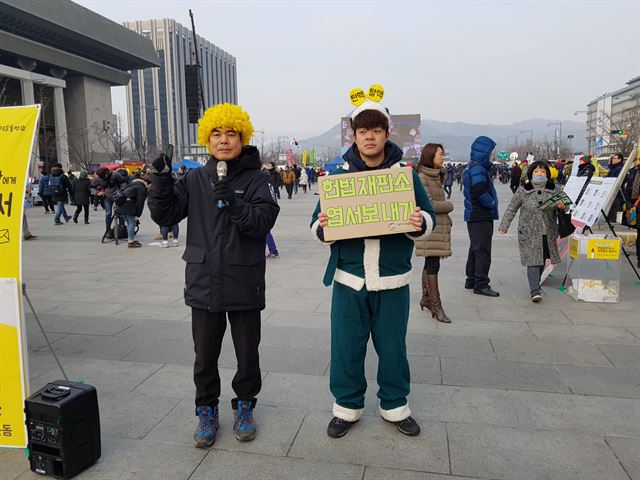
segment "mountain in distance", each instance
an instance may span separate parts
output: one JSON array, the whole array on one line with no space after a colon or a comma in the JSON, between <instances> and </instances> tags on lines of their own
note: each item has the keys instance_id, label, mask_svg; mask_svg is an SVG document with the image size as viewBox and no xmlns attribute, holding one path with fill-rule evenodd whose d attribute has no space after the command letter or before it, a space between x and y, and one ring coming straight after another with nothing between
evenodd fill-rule
<instances>
[{"instance_id":1,"label":"mountain in distance","mask_svg":"<svg viewBox=\"0 0 640 480\"><path fill-rule=\"evenodd\" d=\"M498 145L499 149L506 149L508 136L511 147L515 145L515 136L517 136L520 144L526 143L532 135L528 130L533 130L533 141L545 141L545 134L548 141L553 141L557 125L546 126L550 123L558 122L558 120L538 119L532 119L506 125L488 124L484 125L461 122L444 122L430 119L421 121L421 137L423 145L430 142L443 144L450 158L454 161L465 161L469 159L470 146L475 138L482 135L492 138ZM576 153L587 149L586 135L586 127L584 123L575 121L562 121L562 138L567 142L567 135L574 135L572 142L572 150ZM319 144L337 149L340 145L340 122L326 132L318 136L305 139L304 144L309 145Z\"/></svg>"}]
</instances>

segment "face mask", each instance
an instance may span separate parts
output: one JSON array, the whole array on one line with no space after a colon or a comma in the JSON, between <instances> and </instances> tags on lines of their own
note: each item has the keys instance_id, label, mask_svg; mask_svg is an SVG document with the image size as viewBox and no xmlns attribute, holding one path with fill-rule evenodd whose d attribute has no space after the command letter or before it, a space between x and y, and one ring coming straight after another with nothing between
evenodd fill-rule
<instances>
[{"instance_id":1,"label":"face mask","mask_svg":"<svg viewBox=\"0 0 640 480\"><path fill-rule=\"evenodd\" d=\"M535 183L542 183L547 181L547 176L545 175L533 175L532 178L532 182Z\"/></svg>"}]
</instances>

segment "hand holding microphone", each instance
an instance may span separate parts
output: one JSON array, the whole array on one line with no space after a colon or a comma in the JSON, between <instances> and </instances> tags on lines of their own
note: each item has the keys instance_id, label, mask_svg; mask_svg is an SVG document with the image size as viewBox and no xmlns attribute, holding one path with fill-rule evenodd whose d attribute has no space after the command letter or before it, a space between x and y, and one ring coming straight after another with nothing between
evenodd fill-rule
<instances>
[{"instance_id":1,"label":"hand holding microphone","mask_svg":"<svg viewBox=\"0 0 640 480\"><path fill-rule=\"evenodd\" d=\"M214 187L214 197L217 201L217 208L232 207L236 201L234 190L226 179L227 173L227 164L223 161L219 161L216 168L217 170L218 180Z\"/></svg>"}]
</instances>

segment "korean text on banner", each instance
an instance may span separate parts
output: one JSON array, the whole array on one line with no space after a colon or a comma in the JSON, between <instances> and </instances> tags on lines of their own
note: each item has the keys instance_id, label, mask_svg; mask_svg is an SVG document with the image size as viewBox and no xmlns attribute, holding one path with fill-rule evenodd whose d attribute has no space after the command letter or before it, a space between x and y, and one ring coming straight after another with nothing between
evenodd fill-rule
<instances>
[{"instance_id":1,"label":"korean text on banner","mask_svg":"<svg viewBox=\"0 0 640 480\"><path fill-rule=\"evenodd\" d=\"M25 332L20 300L21 282L21 260L22 222L27 172L40 111L40 105L0 108L0 256L1 260L0 265L0 447L25 447L27 442L23 409L26 392Z\"/></svg>"},{"instance_id":2,"label":"korean text on banner","mask_svg":"<svg viewBox=\"0 0 640 480\"><path fill-rule=\"evenodd\" d=\"M348 174L332 175L320 177L319 184L321 210L328 215L328 224L324 231L324 237L326 241L411 232L416 229L409 223L409 217L416 207L412 171L410 167L400 167Z\"/></svg>"}]
</instances>

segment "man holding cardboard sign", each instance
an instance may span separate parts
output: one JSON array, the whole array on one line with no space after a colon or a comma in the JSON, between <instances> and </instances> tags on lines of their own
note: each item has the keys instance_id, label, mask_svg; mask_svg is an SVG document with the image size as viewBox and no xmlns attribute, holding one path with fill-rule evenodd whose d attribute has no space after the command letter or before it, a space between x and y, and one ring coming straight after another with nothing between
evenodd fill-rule
<instances>
[{"instance_id":1,"label":"man holding cardboard sign","mask_svg":"<svg viewBox=\"0 0 640 480\"><path fill-rule=\"evenodd\" d=\"M379 385L380 413L384 419L395 424L404 435L417 436L421 429L411 416L407 400L410 382L410 375L405 343L409 310L409 288L413 240L428 236L435 225L435 214L421 183L414 172L399 163L402 157L401 149L389 141L389 114L374 99L382 89L378 86L368 100L360 102L350 118L356 141L344 155L345 164L320 183L321 199L313 215L311 228L314 237L325 245L331 245L331 254L324 278L325 287L333 284L331 316L331 358L330 387L335 399L332 418L327 430L328 436L336 438L343 436L362 415L366 386L364 367L367 343L370 335L379 358L377 379Z\"/></svg>"}]
</instances>

